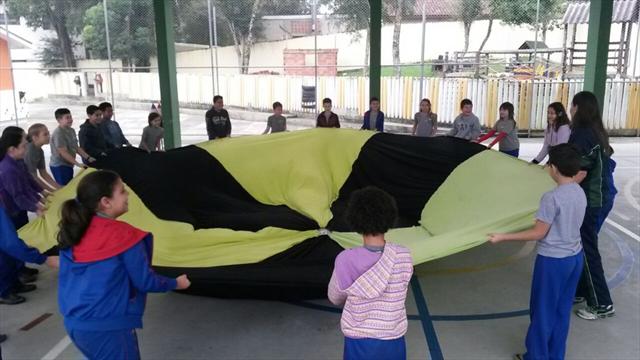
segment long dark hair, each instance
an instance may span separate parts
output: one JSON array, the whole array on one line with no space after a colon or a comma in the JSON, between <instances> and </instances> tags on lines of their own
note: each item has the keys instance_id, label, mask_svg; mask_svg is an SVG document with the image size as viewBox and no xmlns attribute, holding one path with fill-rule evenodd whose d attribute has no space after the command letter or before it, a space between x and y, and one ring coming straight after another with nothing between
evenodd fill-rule
<instances>
[{"instance_id":1,"label":"long dark hair","mask_svg":"<svg viewBox=\"0 0 640 360\"><path fill-rule=\"evenodd\" d=\"M508 114L508 119L512 121L515 127L515 125L517 125L514 118L514 107L512 103L508 102L505 102L501 104L499 108L501 110L507 110Z\"/></svg>"},{"instance_id":2,"label":"long dark hair","mask_svg":"<svg viewBox=\"0 0 640 360\"><path fill-rule=\"evenodd\" d=\"M9 126L4 129L0 138L0 160L4 159L7 152L10 147L18 147L22 141L25 134L24 130L22 128L14 126Z\"/></svg>"},{"instance_id":3,"label":"long dark hair","mask_svg":"<svg viewBox=\"0 0 640 360\"><path fill-rule=\"evenodd\" d=\"M65 201L62 206L61 215L61 219L59 223L59 232L57 238L60 248L65 249L79 244L89 226L92 219L98 209L100 201L103 197L111 197L119 177L117 173L106 170L99 170L85 176L80 182L77 189L77 198Z\"/></svg>"},{"instance_id":4,"label":"long dark hair","mask_svg":"<svg viewBox=\"0 0 640 360\"><path fill-rule=\"evenodd\" d=\"M612 149L610 148L608 134L605 129L600 113L600 109L597 98L592 92L587 91L583 91L576 94L573 98L572 105L578 107L572 121L572 128L589 128L593 130L597 137L603 151L609 155L612 153Z\"/></svg>"},{"instance_id":5,"label":"long dark hair","mask_svg":"<svg viewBox=\"0 0 640 360\"><path fill-rule=\"evenodd\" d=\"M556 119L553 125L555 131L557 132L561 126L566 125L570 125L570 120L564 106L561 102L554 102L549 105L548 108L552 108L556 114ZM550 127L550 124L547 126Z\"/></svg>"}]
</instances>

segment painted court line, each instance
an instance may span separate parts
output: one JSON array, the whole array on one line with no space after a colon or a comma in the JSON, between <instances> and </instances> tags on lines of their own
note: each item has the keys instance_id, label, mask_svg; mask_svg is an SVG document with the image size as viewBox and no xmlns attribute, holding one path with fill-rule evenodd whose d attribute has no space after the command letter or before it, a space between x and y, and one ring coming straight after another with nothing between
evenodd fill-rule
<instances>
[{"instance_id":1,"label":"painted court line","mask_svg":"<svg viewBox=\"0 0 640 360\"><path fill-rule=\"evenodd\" d=\"M43 356L41 360L55 360L71 343L71 339L67 336L66 336L55 345L47 354Z\"/></svg>"},{"instance_id":2,"label":"painted court line","mask_svg":"<svg viewBox=\"0 0 640 360\"><path fill-rule=\"evenodd\" d=\"M431 360L443 360L444 358L438 340L437 336L427 305L424 295L417 277L413 276L410 282L413 294L414 294L416 304L426 338Z\"/></svg>"},{"instance_id":3,"label":"painted court line","mask_svg":"<svg viewBox=\"0 0 640 360\"><path fill-rule=\"evenodd\" d=\"M21 328L19 329L22 331L28 331L35 327L53 315L52 313L45 313L27 324Z\"/></svg>"},{"instance_id":4,"label":"painted court line","mask_svg":"<svg viewBox=\"0 0 640 360\"><path fill-rule=\"evenodd\" d=\"M622 220L625 221L630 221L631 219L627 216L620 213L616 211L614 211L614 214Z\"/></svg>"},{"instance_id":5,"label":"painted court line","mask_svg":"<svg viewBox=\"0 0 640 360\"><path fill-rule=\"evenodd\" d=\"M634 209L639 210L640 210L640 205L637 200L633 195L633 189L634 185L640 182L640 178L635 178L627 183L623 191L625 199L629 202Z\"/></svg>"},{"instance_id":6,"label":"painted court line","mask_svg":"<svg viewBox=\"0 0 640 360\"><path fill-rule=\"evenodd\" d=\"M633 239L639 242L640 242L640 237L639 235L634 233L628 229L617 223L609 219L606 219L606 223L607 223L623 233Z\"/></svg>"}]
</instances>

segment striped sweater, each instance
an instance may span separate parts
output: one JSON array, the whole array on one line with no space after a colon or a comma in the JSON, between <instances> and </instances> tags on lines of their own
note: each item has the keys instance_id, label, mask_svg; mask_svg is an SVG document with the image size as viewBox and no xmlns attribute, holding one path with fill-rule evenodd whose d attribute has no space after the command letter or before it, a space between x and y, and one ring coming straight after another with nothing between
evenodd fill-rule
<instances>
[{"instance_id":1,"label":"striped sweater","mask_svg":"<svg viewBox=\"0 0 640 360\"><path fill-rule=\"evenodd\" d=\"M379 261L359 277L347 288L341 290L338 278L341 269L336 266L328 287L328 297L331 302L339 306L344 305L341 321L342 332L346 337L358 339L363 338L390 340L402 337L407 332L407 318L405 304L408 285L413 272L412 258L408 249L398 245L387 243Z\"/></svg>"}]
</instances>

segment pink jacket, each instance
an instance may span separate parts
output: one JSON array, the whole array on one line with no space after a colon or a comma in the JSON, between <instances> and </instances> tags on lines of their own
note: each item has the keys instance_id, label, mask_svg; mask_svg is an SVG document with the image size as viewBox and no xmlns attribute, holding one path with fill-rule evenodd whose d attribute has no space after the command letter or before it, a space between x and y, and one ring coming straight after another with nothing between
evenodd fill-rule
<instances>
[{"instance_id":1,"label":"pink jacket","mask_svg":"<svg viewBox=\"0 0 640 360\"><path fill-rule=\"evenodd\" d=\"M413 273L413 267L411 255L408 249L395 244L387 243L379 261L375 264L346 289L340 289L337 278L335 268L328 289L328 299L336 305L344 305L341 321L342 332L347 338L369 338L385 340L390 340L402 337L407 332L407 318L405 304L408 285Z\"/></svg>"}]
</instances>

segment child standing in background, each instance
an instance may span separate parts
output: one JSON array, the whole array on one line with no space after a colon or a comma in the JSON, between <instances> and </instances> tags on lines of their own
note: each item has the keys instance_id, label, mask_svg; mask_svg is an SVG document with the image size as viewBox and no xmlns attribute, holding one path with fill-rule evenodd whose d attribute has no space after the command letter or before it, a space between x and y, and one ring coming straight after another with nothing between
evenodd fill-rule
<instances>
[{"instance_id":1,"label":"child standing in background","mask_svg":"<svg viewBox=\"0 0 640 360\"><path fill-rule=\"evenodd\" d=\"M162 127L162 118L160 114L156 112L153 112L148 115L148 126L143 129L143 131L140 144L140 148L145 150L149 152L156 151L161 151L162 149L161 143L164 135L164 130Z\"/></svg>"},{"instance_id":2,"label":"child standing in background","mask_svg":"<svg viewBox=\"0 0 640 360\"><path fill-rule=\"evenodd\" d=\"M269 116L267 120L267 126L263 133L263 134L267 134L270 130L272 133L283 132L287 130L286 122L287 118L282 115L283 109L283 105L279 102L273 102L273 111L274 111L273 115Z\"/></svg>"},{"instance_id":3,"label":"child standing in background","mask_svg":"<svg viewBox=\"0 0 640 360\"><path fill-rule=\"evenodd\" d=\"M316 121L316 128L340 128L340 123L338 115L332 112L332 100L329 98L325 98L322 103L324 111L319 114Z\"/></svg>"},{"instance_id":4,"label":"child standing in background","mask_svg":"<svg viewBox=\"0 0 640 360\"><path fill-rule=\"evenodd\" d=\"M460 105L461 111L460 115L454 120L453 127L447 135L468 140L473 140L478 138L481 133L481 126L478 117L472 112L473 108L472 102L468 99L462 100Z\"/></svg>"},{"instance_id":5,"label":"child standing in background","mask_svg":"<svg viewBox=\"0 0 640 360\"><path fill-rule=\"evenodd\" d=\"M407 330L407 318L405 304L408 285L413 272L412 258L408 248L385 242L385 234L395 223L397 215L395 200L385 192L377 188L368 187L352 193L346 213L347 221L355 231L363 235L363 246L342 251L336 258L334 270L328 288L328 298L335 305L344 306L341 322L341 328L345 337L344 350L344 359L406 359L406 348L404 336Z\"/></svg>"},{"instance_id":6,"label":"child standing in background","mask_svg":"<svg viewBox=\"0 0 640 360\"><path fill-rule=\"evenodd\" d=\"M381 132L384 132L384 113L380 109L380 100L376 97L372 97L370 100L370 110L364 113L363 124L360 130L369 130Z\"/></svg>"},{"instance_id":7,"label":"child standing in background","mask_svg":"<svg viewBox=\"0 0 640 360\"><path fill-rule=\"evenodd\" d=\"M45 125L37 123L30 126L28 130L27 139L28 141L26 153L24 160L26 166L29 172L40 186L47 191L52 192L60 188L61 187L51 176L46 170L44 154L42 146L50 143L50 133Z\"/></svg>"},{"instance_id":8,"label":"child standing in background","mask_svg":"<svg viewBox=\"0 0 640 360\"><path fill-rule=\"evenodd\" d=\"M531 162L535 164L539 164L545 159L548 154L550 147L560 144L567 143L571 134L570 121L566 111L562 103L558 102L554 102L548 106L547 115L548 124L544 132L544 143L538 155Z\"/></svg>"},{"instance_id":9,"label":"child standing in background","mask_svg":"<svg viewBox=\"0 0 640 360\"><path fill-rule=\"evenodd\" d=\"M82 148L78 146L78 142L75 130L71 127L73 123L73 119L69 110L65 108L59 108L54 113L59 125L54 131L51 137L51 154L50 169L56 182L63 186L68 184L73 177L74 173L73 166L84 167L86 166L76 161L76 154L80 154L83 159L89 163L93 162L96 160L87 154Z\"/></svg>"},{"instance_id":10,"label":"child standing in background","mask_svg":"<svg viewBox=\"0 0 640 360\"><path fill-rule=\"evenodd\" d=\"M510 102L501 103L499 110L500 118L495 124L492 130L485 135L477 139L477 143L481 143L493 136L497 133L496 139L487 147L492 148L495 144L499 142L499 151L517 158L519 155L520 142L519 144L517 124L514 118L514 106Z\"/></svg>"},{"instance_id":11,"label":"child standing in background","mask_svg":"<svg viewBox=\"0 0 640 360\"><path fill-rule=\"evenodd\" d=\"M431 111L431 104L430 100L425 98L421 100L420 105L420 111L414 115L414 123L413 128L412 135L422 137L432 137L436 135L437 129L437 115Z\"/></svg>"}]
</instances>

